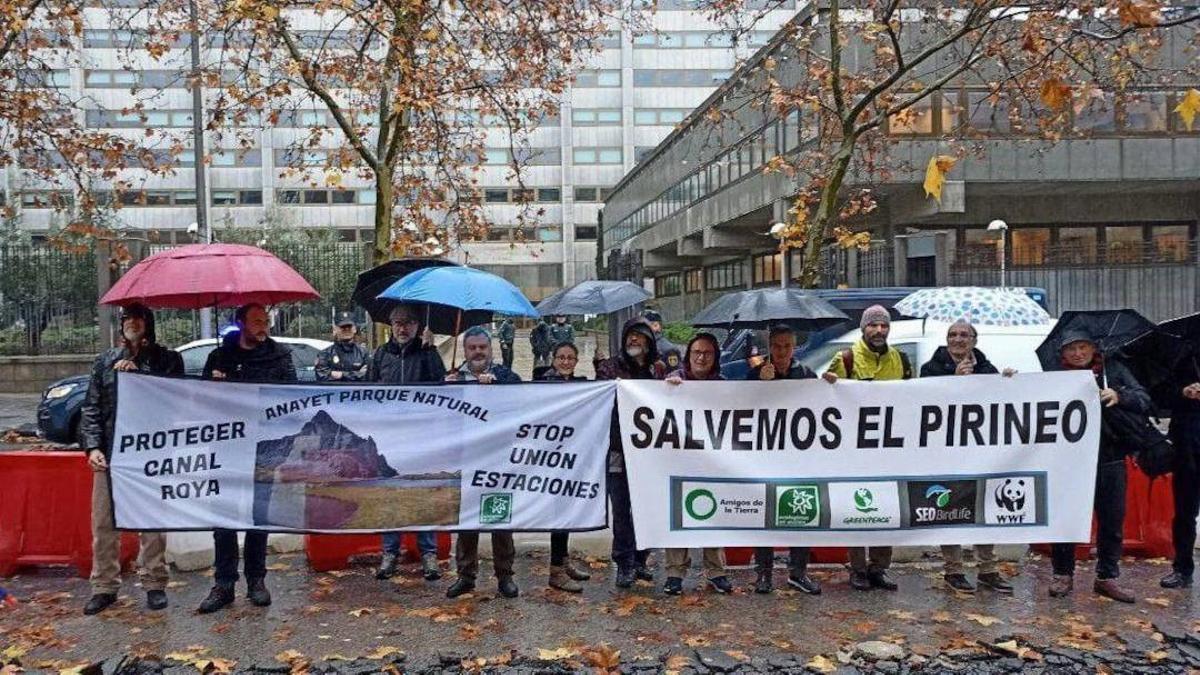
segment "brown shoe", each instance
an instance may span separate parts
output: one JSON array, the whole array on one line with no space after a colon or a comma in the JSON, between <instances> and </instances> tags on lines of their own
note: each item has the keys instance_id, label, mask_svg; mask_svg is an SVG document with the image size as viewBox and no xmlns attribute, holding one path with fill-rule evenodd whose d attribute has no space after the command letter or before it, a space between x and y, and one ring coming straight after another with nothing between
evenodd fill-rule
<instances>
[{"instance_id":1,"label":"brown shoe","mask_svg":"<svg viewBox=\"0 0 1200 675\"><path fill-rule=\"evenodd\" d=\"M1070 594L1073 589L1073 575L1054 575L1050 586L1049 593L1050 597L1064 597Z\"/></svg>"},{"instance_id":2,"label":"brown shoe","mask_svg":"<svg viewBox=\"0 0 1200 675\"><path fill-rule=\"evenodd\" d=\"M1136 597L1132 594L1119 586L1115 579L1097 579L1094 583L1094 591L1098 594L1119 602L1132 604L1136 601Z\"/></svg>"},{"instance_id":3,"label":"brown shoe","mask_svg":"<svg viewBox=\"0 0 1200 675\"><path fill-rule=\"evenodd\" d=\"M565 566L551 566L550 570L549 583L550 587L563 591L573 593L577 593L582 592L583 586L569 576Z\"/></svg>"},{"instance_id":4,"label":"brown shoe","mask_svg":"<svg viewBox=\"0 0 1200 675\"><path fill-rule=\"evenodd\" d=\"M591 575L587 568L580 563L576 561L568 559L564 565L565 571L570 578L576 581L585 581L590 579Z\"/></svg>"}]
</instances>

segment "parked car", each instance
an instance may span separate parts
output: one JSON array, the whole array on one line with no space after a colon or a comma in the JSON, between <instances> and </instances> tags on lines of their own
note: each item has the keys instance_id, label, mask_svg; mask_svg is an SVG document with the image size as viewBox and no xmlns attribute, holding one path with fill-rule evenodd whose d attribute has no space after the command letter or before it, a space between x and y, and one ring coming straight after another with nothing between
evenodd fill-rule
<instances>
[{"instance_id":1,"label":"parked car","mask_svg":"<svg viewBox=\"0 0 1200 675\"><path fill-rule=\"evenodd\" d=\"M38 429L41 436L53 442L72 443L77 441L80 413L87 390L90 374L80 374L54 382L44 392L37 410ZM315 363L320 352L332 343L325 340L305 338L275 337L277 341L287 345L291 349L298 379L302 381L315 381ZM177 348L183 358L186 376L199 377L209 354L216 346L216 339L206 339L189 342Z\"/></svg>"},{"instance_id":2,"label":"parked car","mask_svg":"<svg viewBox=\"0 0 1200 675\"><path fill-rule=\"evenodd\" d=\"M849 316L850 321L801 337L794 353L795 358L803 359L805 355L831 340L839 337L856 326L864 310L876 304L880 304L890 309L898 302L921 287L880 287L874 288L831 289L812 289L810 292L826 300ZM726 379L743 380L751 367L748 361L753 347L759 356L766 356L766 344L765 331L735 330L722 337L721 372ZM1041 306L1046 309L1047 292L1040 288L1028 287L1023 289L1027 295ZM893 319L900 318L893 309Z\"/></svg>"}]
</instances>

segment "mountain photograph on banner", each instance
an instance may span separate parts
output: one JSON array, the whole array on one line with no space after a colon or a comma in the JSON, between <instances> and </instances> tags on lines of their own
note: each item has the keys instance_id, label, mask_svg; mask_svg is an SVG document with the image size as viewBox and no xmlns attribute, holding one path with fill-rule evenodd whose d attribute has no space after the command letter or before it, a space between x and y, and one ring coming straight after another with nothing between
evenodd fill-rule
<instances>
[{"instance_id":1,"label":"mountain photograph on banner","mask_svg":"<svg viewBox=\"0 0 1200 675\"><path fill-rule=\"evenodd\" d=\"M358 529L401 528L414 525L458 525L461 496L461 472L456 470L400 474L381 454L373 437L362 437L322 410L317 412L295 433L279 438L260 440L257 445L254 479L254 525L303 529Z\"/></svg>"}]
</instances>

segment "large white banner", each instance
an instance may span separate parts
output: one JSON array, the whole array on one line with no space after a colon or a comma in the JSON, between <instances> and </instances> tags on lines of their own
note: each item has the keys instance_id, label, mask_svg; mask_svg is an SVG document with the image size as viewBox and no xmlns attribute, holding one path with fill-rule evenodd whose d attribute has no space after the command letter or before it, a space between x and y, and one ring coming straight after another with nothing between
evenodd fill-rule
<instances>
[{"instance_id":1,"label":"large white banner","mask_svg":"<svg viewBox=\"0 0 1200 675\"><path fill-rule=\"evenodd\" d=\"M621 381L618 390L620 420L638 544L642 547L901 545L1062 542L1089 540L1100 423L1097 387L1091 373L1038 373L1006 378L998 376L941 377L903 382L801 381L753 382L685 382L677 386L651 381Z\"/></svg>"},{"instance_id":2,"label":"large white banner","mask_svg":"<svg viewBox=\"0 0 1200 675\"><path fill-rule=\"evenodd\" d=\"M117 527L138 530L249 529L280 531L491 530L574 530L604 528L606 521L605 469L614 383L487 385L274 385L171 379L121 373L118 379L118 405L110 468Z\"/></svg>"}]
</instances>

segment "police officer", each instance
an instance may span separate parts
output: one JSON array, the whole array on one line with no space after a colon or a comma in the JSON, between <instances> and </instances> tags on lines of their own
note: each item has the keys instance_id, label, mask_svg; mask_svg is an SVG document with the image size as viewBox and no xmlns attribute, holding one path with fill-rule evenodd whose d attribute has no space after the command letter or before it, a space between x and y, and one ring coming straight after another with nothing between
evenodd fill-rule
<instances>
[{"instance_id":1,"label":"police officer","mask_svg":"<svg viewBox=\"0 0 1200 675\"><path fill-rule=\"evenodd\" d=\"M333 328L334 343L320 353L315 368L317 381L360 381L366 376L368 353L356 340L358 330L352 312L340 312Z\"/></svg>"}]
</instances>

